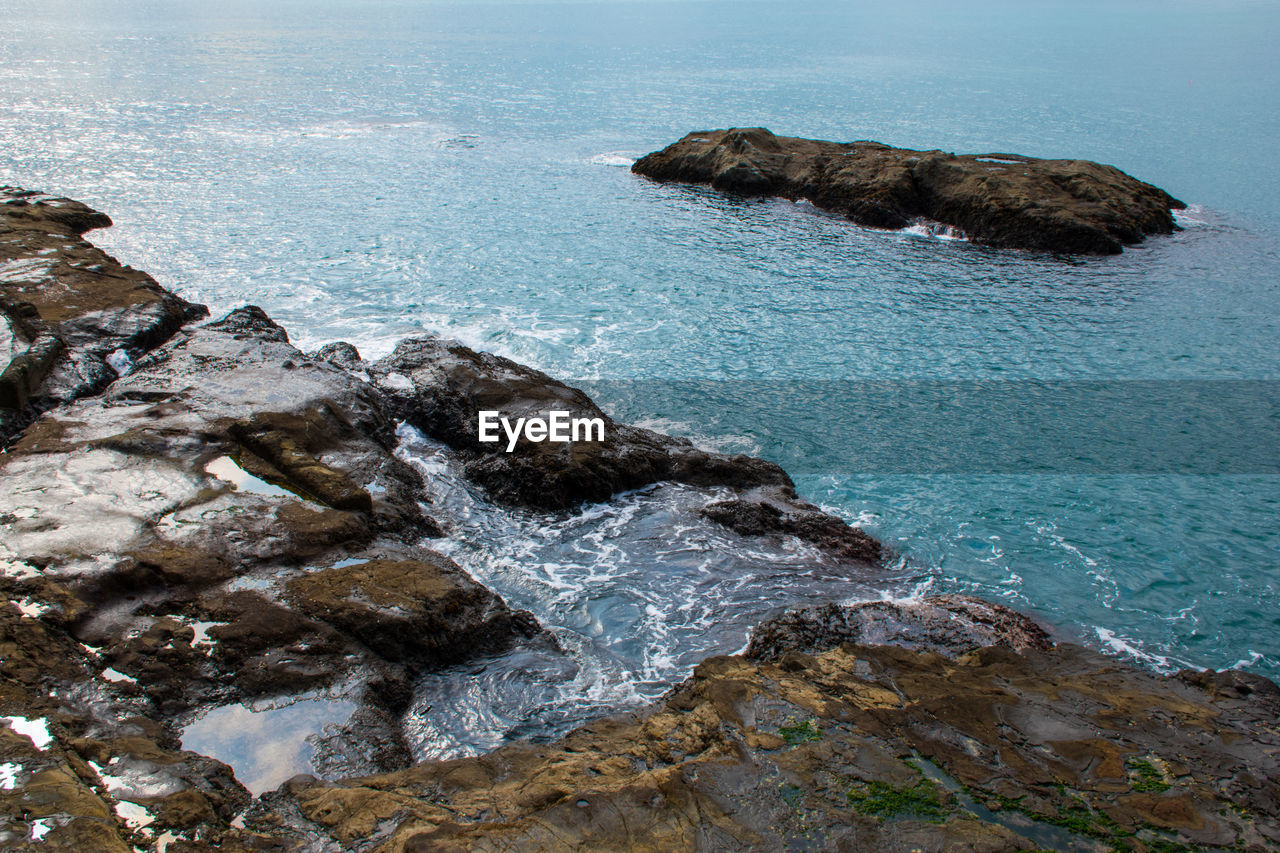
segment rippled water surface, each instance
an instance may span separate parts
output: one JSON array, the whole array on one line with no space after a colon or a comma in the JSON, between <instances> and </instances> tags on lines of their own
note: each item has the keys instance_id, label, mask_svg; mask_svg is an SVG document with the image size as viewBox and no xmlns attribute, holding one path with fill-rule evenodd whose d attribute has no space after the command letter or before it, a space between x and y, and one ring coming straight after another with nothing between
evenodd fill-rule
<instances>
[{"instance_id":1,"label":"rippled water surface","mask_svg":"<svg viewBox=\"0 0 1280 853\"><path fill-rule=\"evenodd\" d=\"M221 310L254 301L280 319L304 348L343 338L375 357L406 333L435 330L574 379L1276 379L1280 371L1280 175L1273 158L1280 127L1279 9L1270 3L1016 2L941 4L687 2L474 4L232 1L213 5L115 2L3 4L7 25L0 37L0 180L74 196L110 212L118 225L93 239L183 294ZM886 576L862 580L780 571L796 554L759 552L687 523L679 489L640 494L570 519L515 519L499 538L499 515L468 498L450 504L462 519L447 547L472 572L579 645L572 673L549 659L507 663L424 685L417 710L424 755L472 730L475 750L503 732L549 731L576 713L650 697L706 654L740 648L748 625L773 606L925 589L976 591L1033 611L1087 643L1161 667L1237 665L1280 676L1279 481L1237 465L1230 474L1041 473L883 474L808 446L805 434L767 432L729 410L711 421L635 396L605 403L675 433L777 459L823 459L797 471L800 491L890 542L900 559ZM803 204L727 198L706 189L654 185L629 174L631 160L696 128L762 124L778 132L926 148L1085 157L1112 163L1190 203L1182 232L1105 259L1073 259L988 249L926 235L861 229ZM470 700L491 679L520 669L529 675L507 693L545 716ZM806 416L834 423L843 412L818 406ZM1273 469L1278 448L1263 444L1257 455ZM420 446L419 463L444 464Z\"/></svg>"}]
</instances>

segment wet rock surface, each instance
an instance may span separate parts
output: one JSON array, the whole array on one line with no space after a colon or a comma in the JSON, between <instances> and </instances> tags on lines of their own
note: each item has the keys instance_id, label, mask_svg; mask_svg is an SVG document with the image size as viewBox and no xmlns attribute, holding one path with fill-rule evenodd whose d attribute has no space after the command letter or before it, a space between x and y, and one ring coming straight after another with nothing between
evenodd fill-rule
<instances>
[{"instance_id":1,"label":"wet rock surface","mask_svg":"<svg viewBox=\"0 0 1280 853\"><path fill-rule=\"evenodd\" d=\"M148 274L123 265L81 238L85 231L111 226L110 218L79 202L9 187L0 187L0 336L0 439L7 438L39 412L57 404L100 391L134 358L166 341L182 324L205 315L205 308L186 302L158 285Z\"/></svg>"},{"instance_id":2,"label":"wet rock surface","mask_svg":"<svg viewBox=\"0 0 1280 853\"><path fill-rule=\"evenodd\" d=\"M789 652L812 653L846 643L869 645L889 645L938 653L953 658L981 648L998 646L1018 651L1047 651L1052 644L1046 631L1028 617L1000 605L963 595L945 595L905 601L871 601L848 606L828 605L791 611L763 623L754 630L745 656L759 660L775 660Z\"/></svg>"},{"instance_id":3,"label":"wet rock surface","mask_svg":"<svg viewBox=\"0 0 1280 853\"><path fill-rule=\"evenodd\" d=\"M874 141L839 143L777 136L763 128L737 128L697 132L635 162L633 172L658 181L706 184L728 192L802 199L873 228L901 229L921 219L960 229L971 241L991 246L1076 254L1113 254L1154 234L1169 234L1177 228L1171 211L1186 206L1157 187L1138 181L1116 168L1084 160L1047 160L1008 154L967 155L893 148Z\"/></svg>"},{"instance_id":4,"label":"wet rock surface","mask_svg":"<svg viewBox=\"0 0 1280 853\"><path fill-rule=\"evenodd\" d=\"M301 354L264 312L249 306L205 325L182 324L204 313L78 239L81 229L109 225L109 219L78 203L13 191L0 209L0 261L7 262L4 351L25 389L5 416L14 429L44 410L0 455L0 583L9 597L0 622L3 675L0 716L15 722L0 732L0 847L110 851L217 832L230 850L238 843L230 823L251 797L229 766L181 747L196 723L217 718L224 727L253 721L254 709L279 709L283 720L309 722L289 708L330 706L342 712L312 734L303 753L320 773L337 776L403 767L411 760L398 723L416 673L521 642L549 643L532 615L519 613L429 547L438 534L419 473L395 457L396 429L381 392L346 370ZM37 377L28 370L43 339L55 341L47 369ZM67 378L96 359L108 370L77 385ZM48 736L22 740L32 725ZM96 261L92 269L72 264L80 256Z\"/></svg>"},{"instance_id":5,"label":"wet rock surface","mask_svg":"<svg viewBox=\"0 0 1280 853\"><path fill-rule=\"evenodd\" d=\"M793 491L767 487L748 491L741 497L709 504L701 513L706 518L744 535L791 535L816 545L825 552L844 559L877 564L883 557L882 545L863 531L821 511L818 507L798 499Z\"/></svg>"},{"instance_id":6,"label":"wet rock surface","mask_svg":"<svg viewBox=\"0 0 1280 853\"><path fill-rule=\"evenodd\" d=\"M251 799L226 765L195 753L182 751L163 727L139 713L139 706L125 697L112 697L94 678L100 663L53 620L34 618L13 600L20 601L9 577L4 580L12 602L0 608L0 800L0 847L17 850L129 851L130 819L137 819L136 807L183 828L230 821Z\"/></svg>"},{"instance_id":7,"label":"wet rock surface","mask_svg":"<svg viewBox=\"0 0 1280 853\"><path fill-rule=\"evenodd\" d=\"M706 452L687 441L614 421L584 393L531 368L442 339L426 337L402 341L391 355L367 366L374 383L393 400L400 417L462 454L466 475L499 500L544 510L562 509L584 503L605 501L621 492L665 481L704 487L728 487L740 493L731 503L708 508L704 515L744 535L792 535L812 543L834 555L854 562L873 563L881 559L880 546L873 538L797 498L791 478L776 464L754 457ZM478 440L478 411L499 411L507 418L548 418L553 411L566 412L570 418L599 419L604 425L604 441L532 442L522 437L509 453L506 439L494 444Z\"/></svg>"},{"instance_id":8,"label":"wet rock surface","mask_svg":"<svg viewBox=\"0 0 1280 853\"><path fill-rule=\"evenodd\" d=\"M709 659L665 700L643 713L593 722L550 747L520 743L477 758L430 764L337 785L317 784L283 793L259 819L292 814L295 838L314 832L340 849L391 851L621 849L722 850L1269 850L1280 845L1276 775L1280 737L1273 723L1280 708L1274 688L1231 699L1180 679L1141 672L1072 645L1023 650L991 645L952 657L925 650L845 644L812 654L791 651L767 662L735 657Z\"/></svg>"},{"instance_id":9,"label":"wet rock surface","mask_svg":"<svg viewBox=\"0 0 1280 853\"><path fill-rule=\"evenodd\" d=\"M444 556L425 554L414 560L374 560L304 574L288 582L286 595L300 610L350 633L386 660L410 663L416 666L445 666L478 654L503 650L514 636L537 637L540 630L531 615L502 607L493 595Z\"/></svg>"},{"instance_id":10,"label":"wet rock surface","mask_svg":"<svg viewBox=\"0 0 1280 853\"><path fill-rule=\"evenodd\" d=\"M765 484L791 486L789 476L775 464L743 456L728 457L699 450L689 442L614 422L587 395L540 372L495 355L477 352L458 343L434 338L416 338L401 342L390 356L369 366L377 386L395 399L404 417L427 434L468 455L466 474L500 499L544 509L559 509L585 502L605 501L616 493L664 480L700 485L755 486ZM604 422L604 441L532 442L522 437L512 452L506 452L506 441L485 444L478 439L478 415L480 410L494 410L511 419L548 416L551 411L567 411L572 418L598 418Z\"/></svg>"},{"instance_id":11,"label":"wet rock surface","mask_svg":"<svg viewBox=\"0 0 1280 853\"><path fill-rule=\"evenodd\" d=\"M6 520L5 556L33 566L39 581L61 591L42 593L76 638L104 650L104 658L167 718L196 706L328 686L357 670L377 671L382 681L402 681L412 673L405 663L450 662L481 646L491 647L539 633L531 617L514 614L496 597L418 543L438 530L422 509L421 478L393 455L394 433L374 390L340 369L309 361L288 344L286 334L259 310L247 307L211 324L185 329L99 396L51 412L0 460L0 475L11 488L0 504ZM386 655L397 628L403 641L430 628L438 638L430 653ZM208 649L198 648L189 622L207 622ZM364 555L365 574L332 563ZM456 628L458 643L443 642Z\"/></svg>"},{"instance_id":12,"label":"wet rock surface","mask_svg":"<svg viewBox=\"0 0 1280 853\"><path fill-rule=\"evenodd\" d=\"M40 758L5 765L4 843L68 849L129 849L129 845L214 838L227 850L254 837L229 823L271 775L237 779L229 766L181 747L213 730L252 723L256 713L316 727L306 741L311 768L327 777L386 771L410 762L400 723L417 674L526 643L553 654L563 653L529 614L514 610L429 546L439 532L420 473L396 457L398 419L408 419L452 440L475 482L498 497L544 508L564 506L665 479L750 490L782 506L802 508L784 471L761 460L704 453L686 442L607 421L614 440L572 451L567 461L525 445L510 459L486 457L468 442L467 407L483 403L507 411L533 411L543 404L604 417L586 396L523 366L437 342L411 341L377 366L366 365L351 346L334 343L309 358L291 345L286 331L252 305L200 326L188 321L204 313L72 237L110 221L81 204L15 192L6 226L23 250L97 253L103 269L49 266L47 279L13 278L27 303L6 314L6 351L27 360L43 352L49 362L7 422L15 427L45 411L11 440L0 460L0 562L10 603L5 615L6 714L58 721ZM57 373L97 358L111 373L72 388ZM115 310L111 323L78 323L84 312ZM160 318L138 335L125 316ZM738 526L747 535L792 535L794 531ZM45 779L42 768L69 767L75 777ZM391 368L410 370L416 379L397 383Z\"/></svg>"}]
</instances>

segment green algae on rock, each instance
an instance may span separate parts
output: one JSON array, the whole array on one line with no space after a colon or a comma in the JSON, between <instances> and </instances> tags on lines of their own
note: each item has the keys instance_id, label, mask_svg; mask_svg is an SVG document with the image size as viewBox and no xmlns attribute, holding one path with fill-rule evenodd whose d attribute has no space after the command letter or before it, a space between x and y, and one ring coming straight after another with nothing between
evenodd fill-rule
<instances>
[{"instance_id":1,"label":"green algae on rock","mask_svg":"<svg viewBox=\"0 0 1280 853\"><path fill-rule=\"evenodd\" d=\"M422 764L403 771L336 784L307 783L256 814L269 827L279 814L298 814L297 837L319 830L340 845L384 852L481 850L985 850L1280 850L1280 735L1273 724L1280 709L1280 689L1263 678L1234 673L1161 677L1069 644L1019 650L1005 645L948 642L942 650L845 643L814 653L782 649L769 661L727 656L708 660L663 701L642 711L587 724L554 745L516 743L485 756ZM1156 792L1125 768L1132 758L1166 767L1170 787ZM877 617L894 624L963 618L939 608Z\"/></svg>"}]
</instances>

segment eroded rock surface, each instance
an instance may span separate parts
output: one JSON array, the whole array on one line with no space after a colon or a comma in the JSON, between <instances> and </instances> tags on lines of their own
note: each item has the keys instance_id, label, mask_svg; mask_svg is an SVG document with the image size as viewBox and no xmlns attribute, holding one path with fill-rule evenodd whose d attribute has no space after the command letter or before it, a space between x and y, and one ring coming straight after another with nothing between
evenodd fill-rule
<instances>
[{"instance_id":1,"label":"eroded rock surface","mask_svg":"<svg viewBox=\"0 0 1280 853\"><path fill-rule=\"evenodd\" d=\"M200 313L138 273L53 267L50 281L22 279L16 286L33 306L21 315L60 341L57 359L19 415L48 409L0 454L0 583L10 602L0 614L0 716L13 724L0 727L0 845L8 849L125 850L173 839L205 837L214 826L228 849L235 849L233 819L251 797L228 766L181 747L184 727L208 714L222 714L231 726L242 706L288 709L294 703L328 704L342 713L314 734L315 766L336 776L402 767L411 761L398 724L416 674L523 641L549 642L531 615L514 610L428 546L438 533L419 474L395 456L395 427L380 391L344 369L304 356L262 311L249 306L205 325L176 325ZM89 307L163 319L113 364L104 390L96 380L62 394L58 370L129 346L115 320L80 341L67 333ZM27 250L107 219L75 203L38 200L15 206L6 226ZM31 336L19 329L8 345L16 353ZM34 725L41 736L22 740Z\"/></svg>"},{"instance_id":2,"label":"eroded rock surface","mask_svg":"<svg viewBox=\"0 0 1280 853\"><path fill-rule=\"evenodd\" d=\"M32 617L10 577L0 578L11 603L0 606L0 846L7 850L132 851L130 819L159 816L163 825L189 830L209 823L227 825L251 798L226 765L195 753L182 751L172 736L125 697L112 697L94 678L100 663L54 622Z\"/></svg>"},{"instance_id":3,"label":"eroded rock surface","mask_svg":"<svg viewBox=\"0 0 1280 853\"><path fill-rule=\"evenodd\" d=\"M206 314L204 307L186 302L158 285L148 274L123 265L81 238L85 231L111 226L110 218L76 201L0 186L0 364L0 439L5 439L31 419L32 415L57 404L102 390L134 358L167 340L182 324Z\"/></svg>"},{"instance_id":4,"label":"eroded rock surface","mask_svg":"<svg viewBox=\"0 0 1280 853\"><path fill-rule=\"evenodd\" d=\"M699 450L689 442L614 422L587 395L540 372L500 357L475 351L455 342L425 337L402 341L391 355L369 366L377 386L396 399L405 418L428 434L467 454L466 473L499 499L550 510L605 500L618 492L665 480L698 485L756 486L761 485L792 486L788 475L774 464L744 456L729 457ZM506 441L485 444L478 440L477 412L496 409L509 418L547 417L551 411L565 411L575 418L599 418L605 423L605 440L564 443L519 441L513 452L506 452Z\"/></svg>"},{"instance_id":5,"label":"eroded rock surface","mask_svg":"<svg viewBox=\"0 0 1280 853\"><path fill-rule=\"evenodd\" d=\"M785 651L768 660L728 657L708 660L664 701L641 713L590 723L554 745L515 744L483 757L430 764L338 785L311 783L293 787L259 812L263 827L291 814L294 837L327 838L339 849L393 851L530 850L1099 850L1270 850L1279 848L1280 690L1263 678L1220 675L1155 676L1069 644L1053 647L1005 611L993 630L989 612L963 633L972 639L992 630L1013 645L977 647L962 653L953 636L937 637L945 652L847 643L812 653ZM804 649L832 629L826 618L791 635ZM920 607L875 618L906 626L925 619ZM928 604L929 621L946 611L965 621L955 599Z\"/></svg>"},{"instance_id":6,"label":"eroded rock surface","mask_svg":"<svg viewBox=\"0 0 1280 853\"><path fill-rule=\"evenodd\" d=\"M957 228L972 241L992 246L1080 254L1114 254L1152 234L1169 234L1177 228L1171 211L1186 206L1159 188L1137 180L1114 167L1083 160L1047 160L1008 154L967 155L893 148L874 141L838 143L777 136L763 128L694 131L666 148L643 157L632 166L635 173L657 180L711 185L723 191L806 200L869 227L901 229L922 218Z\"/></svg>"},{"instance_id":7,"label":"eroded rock surface","mask_svg":"<svg viewBox=\"0 0 1280 853\"><path fill-rule=\"evenodd\" d=\"M964 595L944 595L904 601L873 601L844 606L833 604L791 611L763 623L754 630L745 654L750 659L775 660L788 652L812 653L846 643L869 645L890 645L933 652L953 657L985 647L999 646L1017 651L1050 649L1051 643L1048 633L1031 619L1006 607Z\"/></svg>"},{"instance_id":8,"label":"eroded rock surface","mask_svg":"<svg viewBox=\"0 0 1280 853\"><path fill-rule=\"evenodd\" d=\"M446 665L482 653L502 650L514 636L536 637L540 630L530 614L507 609L488 591L444 557L423 553L418 560L375 560L302 574L288 582L286 595L303 612L348 632L387 660L409 662L421 667Z\"/></svg>"},{"instance_id":9,"label":"eroded rock surface","mask_svg":"<svg viewBox=\"0 0 1280 853\"><path fill-rule=\"evenodd\" d=\"M334 717L313 735L313 766L327 778L392 769L410 761L399 720L418 674L526 642L562 654L530 614L514 610L429 546L439 532L420 472L397 457L397 420L408 419L456 448L470 478L500 499L541 508L563 507L667 479L707 487L708 500L731 488L740 502L778 507L789 518L826 519L819 545L844 558L867 562L879 554L831 546L839 538L872 541L797 499L785 472L762 460L706 453L683 441L611 422L586 396L529 368L432 339L407 342L390 358L369 366L350 345L332 344L310 357L293 347L285 330L252 305L201 325L181 323L204 313L77 239L81 229L110 221L79 203L14 192L5 225L12 249L58 259L37 277L24 267L5 281L27 300L13 312L3 344L24 371L39 352L48 360L11 413L14 426L43 410L0 454L0 564L11 607L5 612L5 714L58 721L38 758L6 764L0 833L6 844L124 850L178 832L175 843L214 838L223 849L273 844L228 823L263 782L232 777L230 768L183 748L181 740L210 720L233 727L249 706L285 716L293 705L318 708ZM474 411L481 405L519 414L554 408L605 418L609 439L570 448L528 445L500 458L474 442ZM744 535L807 535L796 525L734 523ZM96 360L111 369L73 387L58 376ZM101 261L93 270L70 265L64 256L78 251ZM42 768L71 767L73 776L43 784ZM149 317L152 325L129 327L126 318ZM87 313L112 322L79 323Z\"/></svg>"},{"instance_id":10,"label":"eroded rock surface","mask_svg":"<svg viewBox=\"0 0 1280 853\"><path fill-rule=\"evenodd\" d=\"M869 563L879 562L884 554L880 543L860 529L853 527L815 506L796 497L793 491L773 488L745 490L735 498L710 504L703 509L702 516L744 535L791 535L814 544L824 551L844 559Z\"/></svg>"},{"instance_id":11,"label":"eroded rock surface","mask_svg":"<svg viewBox=\"0 0 1280 853\"><path fill-rule=\"evenodd\" d=\"M359 667L453 662L480 649L538 633L531 617L516 615L444 558L417 547L438 529L420 508L425 498L418 473L394 457L395 433L374 389L342 370L306 358L289 344L285 332L257 309L246 307L216 322L187 329L144 359L99 398L83 400L48 414L0 459L0 476L9 488L0 505L6 523L5 556L33 566L39 581L65 591L57 597L41 592L81 640L105 648L107 661L137 682L167 716L197 703L328 686ZM328 568L337 560L365 557L361 589L336 590L342 579L355 583L358 567ZM209 652L194 649L189 621L212 623ZM406 650L415 631L424 647L417 653L387 654L396 629ZM407 608L404 625L383 613Z\"/></svg>"}]
</instances>

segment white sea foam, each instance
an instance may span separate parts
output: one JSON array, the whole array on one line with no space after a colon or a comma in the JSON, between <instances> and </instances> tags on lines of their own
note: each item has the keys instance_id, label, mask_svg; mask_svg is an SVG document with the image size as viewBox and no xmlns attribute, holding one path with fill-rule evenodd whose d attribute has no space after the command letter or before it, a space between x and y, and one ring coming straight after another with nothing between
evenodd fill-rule
<instances>
[{"instance_id":1,"label":"white sea foam","mask_svg":"<svg viewBox=\"0 0 1280 853\"><path fill-rule=\"evenodd\" d=\"M355 346L366 361L373 361L390 354L398 343L409 337L427 335L455 341L474 349L513 359L538 369L546 368L532 352L510 344L576 333L570 324L560 324L558 332L540 325L546 322L536 315L512 314L479 322L462 321L447 313L424 310L416 313L410 322L389 326L382 318L367 320L342 318L342 335L335 335L332 329L320 326L312 330L299 330L293 337L296 347L309 352L335 340L343 340Z\"/></svg>"},{"instance_id":2,"label":"white sea foam","mask_svg":"<svg viewBox=\"0 0 1280 853\"><path fill-rule=\"evenodd\" d=\"M596 165L601 165L615 167L623 167L630 168L636 161L637 157L631 154L624 152L608 152L592 156L589 162Z\"/></svg>"},{"instance_id":3,"label":"white sea foam","mask_svg":"<svg viewBox=\"0 0 1280 853\"><path fill-rule=\"evenodd\" d=\"M901 605L917 604L924 598L930 594L934 584L934 579L930 577L919 582L905 591L882 590L874 597L853 597L842 602L847 605L870 601L878 601Z\"/></svg>"},{"instance_id":4,"label":"white sea foam","mask_svg":"<svg viewBox=\"0 0 1280 853\"><path fill-rule=\"evenodd\" d=\"M1130 657L1164 673L1170 672L1178 667L1172 659L1167 656L1149 652L1142 648L1142 641L1120 636L1110 629L1095 627L1096 634L1105 648L1109 649L1114 653Z\"/></svg>"},{"instance_id":5,"label":"white sea foam","mask_svg":"<svg viewBox=\"0 0 1280 853\"><path fill-rule=\"evenodd\" d=\"M1265 655L1256 651L1251 650L1247 653L1251 656L1247 659L1240 659L1227 668L1235 670L1248 668L1253 666L1265 659Z\"/></svg>"},{"instance_id":6,"label":"white sea foam","mask_svg":"<svg viewBox=\"0 0 1280 853\"><path fill-rule=\"evenodd\" d=\"M1190 204L1185 209L1173 211L1174 219L1177 225L1185 229L1201 227L1211 224L1209 212L1200 204Z\"/></svg>"},{"instance_id":7,"label":"white sea foam","mask_svg":"<svg viewBox=\"0 0 1280 853\"><path fill-rule=\"evenodd\" d=\"M922 218L915 218L911 224L901 230L902 233L914 236L946 241L967 241L968 237L962 230L939 222Z\"/></svg>"},{"instance_id":8,"label":"white sea foam","mask_svg":"<svg viewBox=\"0 0 1280 853\"><path fill-rule=\"evenodd\" d=\"M662 417L652 417L633 420L633 425L665 434L686 438L697 447L705 451L729 454L738 454L759 455L762 451L759 442L749 436L728 434L711 435L701 430L693 423Z\"/></svg>"},{"instance_id":9,"label":"white sea foam","mask_svg":"<svg viewBox=\"0 0 1280 853\"><path fill-rule=\"evenodd\" d=\"M657 698L708 655L730 653L744 646L750 629L778 607L879 594L800 539L745 538L699 516L704 504L727 497L731 492L662 484L619 495L607 502L552 514L495 508L466 480L451 452L410 427L400 425L398 456L422 472L430 493L432 513L450 534L430 543L512 604L532 611L568 652L568 657L519 651L501 655L482 668L471 667L431 675L422 682L406 722L417 758L473 754L498 746L507 736L552 736L588 717Z\"/></svg>"}]
</instances>

